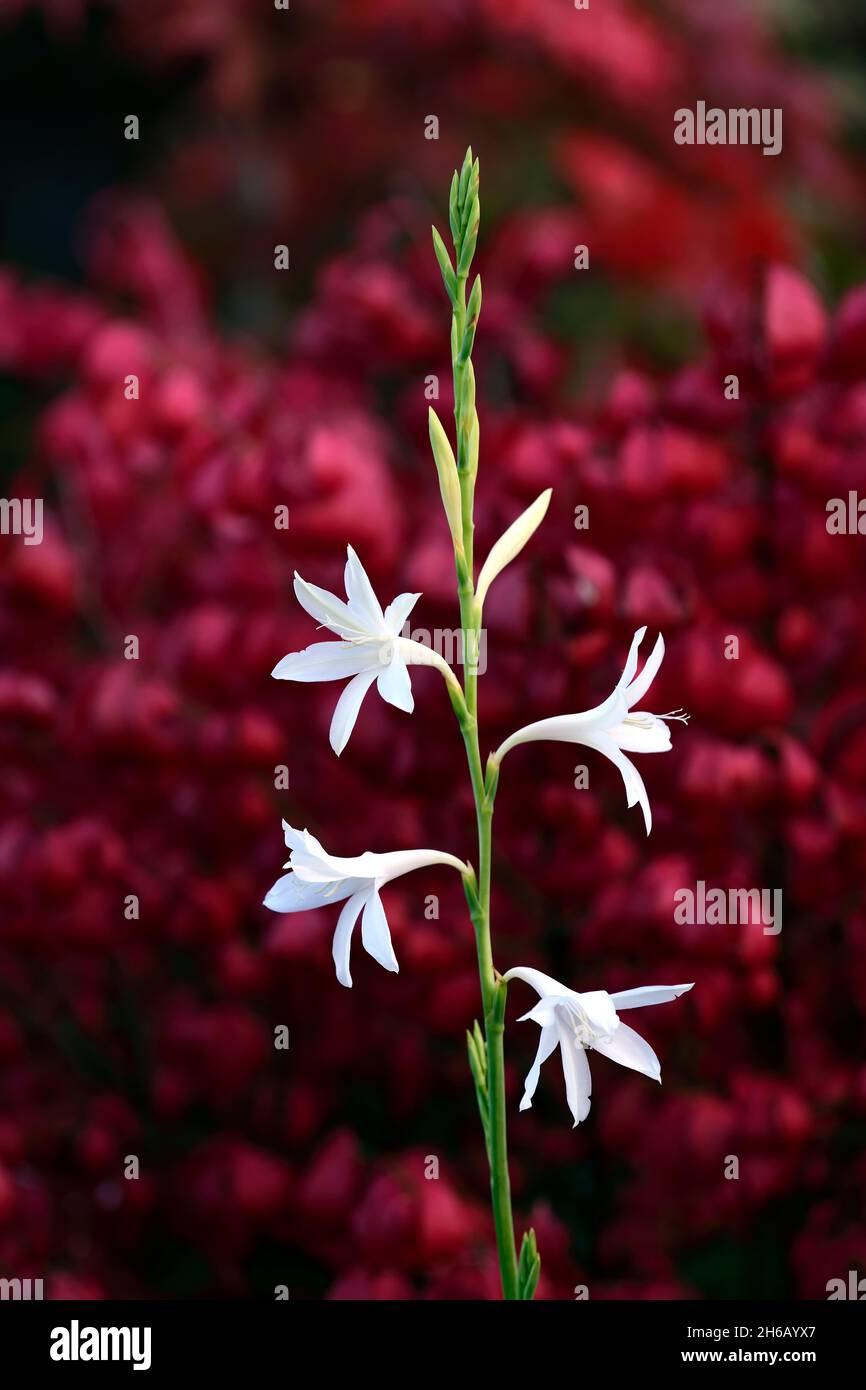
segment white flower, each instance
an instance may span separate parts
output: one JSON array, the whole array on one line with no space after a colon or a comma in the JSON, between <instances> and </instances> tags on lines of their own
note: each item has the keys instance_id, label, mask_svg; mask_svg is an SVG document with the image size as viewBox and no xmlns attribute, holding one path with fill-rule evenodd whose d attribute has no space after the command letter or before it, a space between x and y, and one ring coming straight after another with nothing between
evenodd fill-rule
<instances>
[{"instance_id":1,"label":"white flower","mask_svg":"<svg viewBox=\"0 0 866 1390\"><path fill-rule=\"evenodd\" d=\"M350 545L344 574L347 602L294 574L294 590L300 604L314 619L339 637L338 641L320 642L284 657L271 673L274 678L304 682L329 681L352 677L339 698L331 721L329 739L337 756L343 751L355 724L364 697L374 681L383 700L411 714L414 704L407 664L435 666L450 682L457 682L448 664L434 650L399 634L421 594L401 593L383 610L356 554Z\"/></svg>"},{"instance_id":2,"label":"white flower","mask_svg":"<svg viewBox=\"0 0 866 1390\"><path fill-rule=\"evenodd\" d=\"M541 1026L541 1035L537 1054L526 1080L520 1110L530 1109L539 1078L541 1065L559 1045L561 1052L568 1104L576 1125L587 1117L590 1109L591 1077L586 1051L591 1048L619 1063L643 1073L661 1083L660 1064L654 1051L642 1037L619 1019L617 1010L640 1007L671 1001L692 988L692 983L667 986L647 986L610 994L605 991L575 992L538 970L516 966L502 977L507 981L519 977L539 993L539 1003L520 1020L531 1019Z\"/></svg>"},{"instance_id":3,"label":"white flower","mask_svg":"<svg viewBox=\"0 0 866 1390\"><path fill-rule=\"evenodd\" d=\"M687 723L689 716L679 709L660 716L633 708L649 688L661 664L665 649L661 634L639 675L635 677L639 647L646 631L644 626L635 633L622 675L611 695L599 705L586 712L549 718L529 724L508 737L493 756L497 764L508 751L519 744L542 740L552 740L585 745L602 753L616 765L624 780L629 808L640 803L648 835L652 824L650 805L643 780L626 753L654 753L666 751L671 747L670 731L665 721L674 720Z\"/></svg>"},{"instance_id":4,"label":"white flower","mask_svg":"<svg viewBox=\"0 0 866 1390\"><path fill-rule=\"evenodd\" d=\"M367 852L355 857L336 857L328 854L317 839L306 830L297 831L283 821L285 841L292 852L286 867L291 871L278 879L264 899L264 905L276 912L287 913L309 910L341 902L345 903L338 920L333 943L333 954L338 981L349 988L352 983L349 966L352 931L362 910L362 943L366 951L387 970L397 972L398 968L379 891L384 884L408 872L435 864L446 864L463 873L468 866L450 854L425 849L384 853Z\"/></svg>"}]
</instances>

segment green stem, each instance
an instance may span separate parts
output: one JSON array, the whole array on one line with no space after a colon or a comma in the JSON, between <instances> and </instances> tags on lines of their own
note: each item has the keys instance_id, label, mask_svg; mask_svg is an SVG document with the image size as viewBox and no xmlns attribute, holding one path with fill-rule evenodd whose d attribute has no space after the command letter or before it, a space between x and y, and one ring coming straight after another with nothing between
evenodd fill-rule
<instances>
[{"instance_id":1,"label":"green stem","mask_svg":"<svg viewBox=\"0 0 866 1390\"><path fill-rule=\"evenodd\" d=\"M463 735L476 809L479 858L477 885L470 870L464 882L475 932L484 1019L485 1073L477 1055L481 1040L470 1034L470 1055L485 1133L490 1174L491 1198L503 1297L515 1301L520 1295L508 1166L504 1062L504 1026L507 986L494 967L491 939L490 906L493 808L497 776L485 778L481 761L478 732L477 668L480 649L481 611L474 592L474 500L478 445L474 371L471 361L471 342L465 357L462 348L467 317L466 285L478 222L477 169L469 149L460 175L455 174L449 213L455 249L455 264L452 268L437 232L433 236L453 310L451 337L457 471L460 485L462 528L455 552L463 645L464 693L450 692ZM475 305L481 305L479 280Z\"/></svg>"},{"instance_id":2,"label":"green stem","mask_svg":"<svg viewBox=\"0 0 866 1390\"><path fill-rule=\"evenodd\" d=\"M476 924L479 964L483 968L488 966L494 977L485 1010L485 1031L488 1065L489 1155L491 1195L503 1296L507 1300L518 1299L517 1267L508 1160L504 1062L504 1021L507 986L493 971L490 938L490 876L492 803L487 803L482 810L479 822L479 845L480 867L479 889L481 905L480 921Z\"/></svg>"},{"instance_id":3,"label":"green stem","mask_svg":"<svg viewBox=\"0 0 866 1390\"><path fill-rule=\"evenodd\" d=\"M507 985L497 974L493 961L490 924L493 798L495 793L486 787L481 762L476 715L470 708L467 688L467 706L460 720L475 801L478 834L479 864L477 896L472 913L476 942L484 1017L484 1030L487 1060L488 1120L487 1147L490 1173L491 1199L503 1296L507 1301L518 1298L518 1279L508 1160L504 1060L504 1022Z\"/></svg>"}]
</instances>

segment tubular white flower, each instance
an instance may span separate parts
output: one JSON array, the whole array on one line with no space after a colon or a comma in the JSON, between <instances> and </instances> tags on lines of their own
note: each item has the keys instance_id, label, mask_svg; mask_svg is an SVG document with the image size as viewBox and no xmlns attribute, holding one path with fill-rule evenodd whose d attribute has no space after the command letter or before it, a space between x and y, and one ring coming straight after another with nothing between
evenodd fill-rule
<instances>
[{"instance_id":1,"label":"tubular white flower","mask_svg":"<svg viewBox=\"0 0 866 1390\"><path fill-rule=\"evenodd\" d=\"M295 574L294 583L296 598L307 613L341 639L335 642L320 642L284 657L271 672L273 678L303 682L329 681L351 677L335 707L328 738L338 757L348 742L364 697L375 680L381 698L410 714L414 707L408 664L434 666L455 686L459 685L447 662L429 647L399 635L420 594L401 593L383 611L367 575L350 545L344 574L347 602Z\"/></svg>"},{"instance_id":2,"label":"tubular white flower","mask_svg":"<svg viewBox=\"0 0 866 1390\"><path fill-rule=\"evenodd\" d=\"M650 805L645 785L635 765L624 755L628 752L653 753L668 751L672 744L667 721L688 722L689 716L679 709L660 716L633 708L648 690L661 664L665 650L663 637L659 635L652 651L639 675L635 676L639 648L647 629L643 626L635 633L622 675L608 698L591 710L576 714L556 716L529 724L507 738L492 757L497 764L516 745L535 741L550 740L581 744L599 751L615 764L623 778L629 807L639 804L643 812L647 834L651 831L652 821Z\"/></svg>"},{"instance_id":3,"label":"tubular white flower","mask_svg":"<svg viewBox=\"0 0 866 1390\"><path fill-rule=\"evenodd\" d=\"M511 524L492 547L481 569L476 589L476 597L479 604L483 603L492 582L498 575L522 550L545 516L552 494L552 489L548 488Z\"/></svg>"},{"instance_id":4,"label":"tubular white flower","mask_svg":"<svg viewBox=\"0 0 866 1390\"><path fill-rule=\"evenodd\" d=\"M296 830L283 821L285 841L291 852L286 868L291 871L278 879L264 899L264 905L275 912L286 913L305 911L341 902L345 903L339 915L333 943L333 955L338 981L349 988L352 983L349 966L351 937L359 915L363 912L361 930L364 949L387 970L397 972L399 968L393 950L387 920L379 894L381 887L396 877L430 865L447 864L463 874L468 866L450 854L426 849L385 853L368 852L356 857L340 857L329 855L318 840L306 830Z\"/></svg>"},{"instance_id":5,"label":"tubular white flower","mask_svg":"<svg viewBox=\"0 0 866 1390\"><path fill-rule=\"evenodd\" d=\"M605 991L577 993L544 973L529 967L514 967L503 976L505 980L519 979L530 985L539 994L539 1002L519 1020L531 1019L540 1025L541 1033L536 1058L526 1078L520 1110L530 1109L543 1062L559 1047L565 1077L567 1101L576 1125L586 1118L590 1110L591 1078L586 1051L592 1049L661 1083L660 1063L652 1048L640 1035L619 1019L617 1011L671 1001L691 989L694 983L641 987L610 994Z\"/></svg>"}]
</instances>

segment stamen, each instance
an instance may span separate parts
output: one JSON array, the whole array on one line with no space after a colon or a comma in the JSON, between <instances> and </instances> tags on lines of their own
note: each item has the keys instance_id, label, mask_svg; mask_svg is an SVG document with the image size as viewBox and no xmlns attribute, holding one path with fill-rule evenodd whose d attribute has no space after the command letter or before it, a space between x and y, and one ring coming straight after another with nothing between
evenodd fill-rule
<instances>
[{"instance_id":1,"label":"stamen","mask_svg":"<svg viewBox=\"0 0 866 1390\"><path fill-rule=\"evenodd\" d=\"M673 720L687 724L691 715L679 709L665 714L658 715L648 712L629 712L625 717L623 722L632 726L647 729L651 729L655 721L669 721Z\"/></svg>"},{"instance_id":2,"label":"stamen","mask_svg":"<svg viewBox=\"0 0 866 1390\"><path fill-rule=\"evenodd\" d=\"M585 1016L571 1004L564 1005L567 1021L574 1035L575 1041L580 1047L585 1049L591 1045L592 1031Z\"/></svg>"}]
</instances>

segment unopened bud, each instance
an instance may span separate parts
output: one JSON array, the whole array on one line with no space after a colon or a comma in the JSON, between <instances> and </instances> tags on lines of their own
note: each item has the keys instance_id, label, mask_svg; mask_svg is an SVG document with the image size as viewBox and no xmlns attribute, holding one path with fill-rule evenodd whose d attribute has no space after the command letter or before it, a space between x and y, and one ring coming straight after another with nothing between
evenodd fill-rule
<instances>
[{"instance_id":1,"label":"unopened bud","mask_svg":"<svg viewBox=\"0 0 866 1390\"><path fill-rule=\"evenodd\" d=\"M462 549L462 508L460 486L457 467L452 448L442 425L436 413L431 406L428 417L430 441L436 465L443 505L456 549Z\"/></svg>"},{"instance_id":2,"label":"unopened bud","mask_svg":"<svg viewBox=\"0 0 866 1390\"><path fill-rule=\"evenodd\" d=\"M479 274L475 280L466 309L466 321L460 351L459 359L461 364L467 361L472 351L478 321L480 314L482 294L481 285L481 278Z\"/></svg>"},{"instance_id":3,"label":"unopened bud","mask_svg":"<svg viewBox=\"0 0 866 1390\"><path fill-rule=\"evenodd\" d=\"M434 226L431 230L436 257L439 265L445 287L452 305L456 302L457 292L457 283L455 273L448 252L438 231Z\"/></svg>"}]
</instances>

